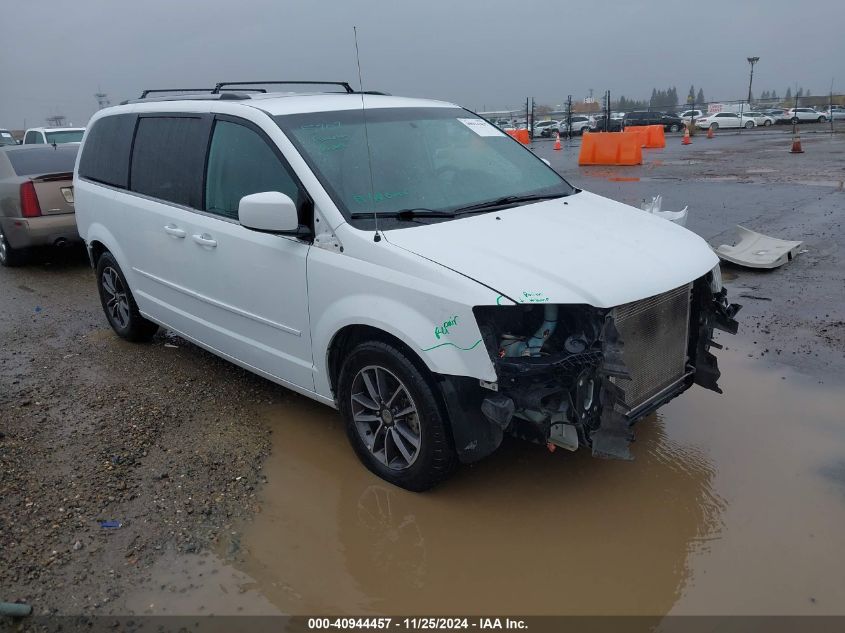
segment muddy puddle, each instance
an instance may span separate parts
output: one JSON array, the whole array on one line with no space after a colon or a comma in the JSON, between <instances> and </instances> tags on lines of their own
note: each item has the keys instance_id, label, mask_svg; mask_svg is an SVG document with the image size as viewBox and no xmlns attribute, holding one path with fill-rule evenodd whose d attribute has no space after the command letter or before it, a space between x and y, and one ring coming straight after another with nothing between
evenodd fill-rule
<instances>
[{"instance_id":1,"label":"muddy puddle","mask_svg":"<svg viewBox=\"0 0 845 633\"><path fill-rule=\"evenodd\" d=\"M595 460L587 452L549 454L544 448L509 440L493 458L466 469L430 494L411 494L383 483L359 465L347 443L339 416L327 408L295 396L265 412L273 428L274 450L264 467L268 482L262 493L262 511L221 548L220 558L228 556L250 600L286 613L587 614L823 614L845 613L845 389L748 358L747 350L732 348L721 353L724 396L695 388L639 424L634 463ZM219 594L217 610L235 611L233 596Z\"/></svg>"}]
</instances>

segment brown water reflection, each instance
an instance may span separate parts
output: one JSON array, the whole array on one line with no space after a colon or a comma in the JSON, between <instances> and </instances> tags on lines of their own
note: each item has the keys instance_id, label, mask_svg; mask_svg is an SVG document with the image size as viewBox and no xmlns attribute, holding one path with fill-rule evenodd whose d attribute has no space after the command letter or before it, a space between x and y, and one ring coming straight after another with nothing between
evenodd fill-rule
<instances>
[{"instance_id":1,"label":"brown water reflection","mask_svg":"<svg viewBox=\"0 0 845 633\"><path fill-rule=\"evenodd\" d=\"M699 451L668 440L661 418L653 416L640 426L636 464L593 460L588 453L562 454L510 440L494 458L462 471L454 480L429 494L415 495L384 484L362 469L350 451L337 415L318 405L294 397L269 415L277 417L274 454L265 466L268 481L261 515L244 530L242 542L248 550L240 567L258 582L264 594L284 612L475 613L664 613L673 606L685 581L687 555L696 544L718 532L723 502L711 491L712 467Z\"/></svg>"},{"instance_id":2,"label":"brown water reflection","mask_svg":"<svg viewBox=\"0 0 845 633\"><path fill-rule=\"evenodd\" d=\"M586 452L549 454L544 448L509 440L494 457L466 469L430 494L411 494L383 483L360 466L348 446L338 414L293 394L266 412L274 431L274 451L264 468L269 481L262 494L263 511L243 529L236 567L256 582L253 586L276 607L286 613L494 614L836 613L845 610L845 498L837 478L845 449L845 394L818 381L762 365L734 349L723 354L724 397L695 388L640 424L633 463L595 460Z\"/></svg>"}]
</instances>

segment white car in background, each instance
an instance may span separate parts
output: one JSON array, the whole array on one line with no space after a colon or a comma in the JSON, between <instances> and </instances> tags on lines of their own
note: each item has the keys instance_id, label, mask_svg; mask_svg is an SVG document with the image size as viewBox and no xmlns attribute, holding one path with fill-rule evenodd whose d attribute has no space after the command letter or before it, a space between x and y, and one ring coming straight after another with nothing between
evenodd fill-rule
<instances>
[{"instance_id":1,"label":"white car in background","mask_svg":"<svg viewBox=\"0 0 845 633\"><path fill-rule=\"evenodd\" d=\"M760 112L750 111L745 113L744 115L754 119L756 125L761 126L768 127L775 124L776 120L773 116Z\"/></svg>"},{"instance_id":2,"label":"white car in background","mask_svg":"<svg viewBox=\"0 0 845 633\"><path fill-rule=\"evenodd\" d=\"M678 116L685 121L689 122L692 118L699 119L707 115L701 110L694 109L692 110L687 110L679 114Z\"/></svg>"},{"instance_id":3,"label":"white car in background","mask_svg":"<svg viewBox=\"0 0 845 633\"><path fill-rule=\"evenodd\" d=\"M756 126L755 119L747 115L731 112L718 112L706 115L706 116L696 120L696 126L701 129L713 129L714 131L721 128L752 128Z\"/></svg>"},{"instance_id":4,"label":"white car in background","mask_svg":"<svg viewBox=\"0 0 845 633\"><path fill-rule=\"evenodd\" d=\"M814 108L792 108L787 111L787 115L792 123L799 123L814 122L823 123L828 119L825 113L818 111Z\"/></svg>"},{"instance_id":5,"label":"white car in background","mask_svg":"<svg viewBox=\"0 0 845 633\"><path fill-rule=\"evenodd\" d=\"M533 131L533 135L536 137L540 136L545 137L550 136L552 132L557 131L559 121L555 120L547 120L545 121L539 121L534 124Z\"/></svg>"},{"instance_id":6,"label":"white car in background","mask_svg":"<svg viewBox=\"0 0 845 633\"><path fill-rule=\"evenodd\" d=\"M583 134L593 128L596 123L595 118L591 116L581 115L572 115L570 119L571 123L571 129L573 134ZM557 131L562 135L567 134L567 120L560 121Z\"/></svg>"},{"instance_id":7,"label":"white car in background","mask_svg":"<svg viewBox=\"0 0 845 633\"><path fill-rule=\"evenodd\" d=\"M845 106L832 106L832 108L827 109L824 113L827 118L833 120L845 120Z\"/></svg>"},{"instance_id":8,"label":"white car in background","mask_svg":"<svg viewBox=\"0 0 845 633\"><path fill-rule=\"evenodd\" d=\"M81 142L85 129L84 127L39 127L27 129L23 140L23 144L51 144L76 143Z\"/></svg>"}]
</instances>

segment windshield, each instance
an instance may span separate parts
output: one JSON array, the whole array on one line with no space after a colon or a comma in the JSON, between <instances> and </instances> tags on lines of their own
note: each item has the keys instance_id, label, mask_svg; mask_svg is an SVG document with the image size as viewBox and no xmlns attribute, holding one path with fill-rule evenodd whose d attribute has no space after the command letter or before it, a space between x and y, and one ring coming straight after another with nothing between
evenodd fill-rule
<instances>
[{"instance_id":1,"label":"windshield","mask_svg":"<svg viewBox=\"0 0 845 633\"><path fill-rule=\"evenodd\" d=\"M383 108L366 110L366 137L362 109L278 116L274 118L297 148L346 218L359 228L374 228L373 217L354 217L376 211L379 215L379 227L399 228L410 224L389 215L408 209L423 210L434 215L511 196L544 195L569 195L576 190L529 151L483 119L462 108ZM444 218L426 217L415 221L438 221ZM370 150L368 158L367 137Z\"/></svg>"},{"instance_id":2,"label":"windshield","mask_svg":"<svg viewBox=\"0 0 845 633\"><path fill-rule=\"evenodd\" d=\"M0 130L0 146L5 145L15 145L18 144L10 132L6 130Z\"/></svg>"},{"instance_id":3,"label":"windshield","mask_svg":"<svg viewBox=\"0 0 845 633\"><path fill-rule=\"evenodd\" d=\"M58 144L74 142L81 142L85 130L79 130L57 131L52 132L50 131L45 131L47 142L50 144Z\"/></svg>"}]
</instances>

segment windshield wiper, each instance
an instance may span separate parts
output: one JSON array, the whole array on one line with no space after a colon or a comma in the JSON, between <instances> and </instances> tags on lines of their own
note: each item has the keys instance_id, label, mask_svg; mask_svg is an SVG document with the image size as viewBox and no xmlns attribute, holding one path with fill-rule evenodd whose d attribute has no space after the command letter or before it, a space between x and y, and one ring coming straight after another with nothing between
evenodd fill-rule
<instances>
[{"instance_id":1,"label":"windshield wiper","mask_svg":"<svg viewBox=\"0 0 845 633\"><path fill-rule=\"evenodd\" d=\"M356 212L351 214L352 219L367 218L375 218L376 215L381 218L395 218L401 220L408 220L420 217L455 217L455 212L449 211L436 210L425 208L409 208L396 211L378 212Z\"/></svg>"},{"instance_id":2,"label":"windshield wiper","mask_svg":"<svg viewBox=\"0 0 845 633\"><path fill-rule=\"evenodd\" d=\"M569 195L568 193L558 193L554 194L515 195L502 197L497 199L476 204L466 206L455 209L454 214L460 214L493 209L500 207L518 203L554 199L560 198Z\"/></svg>"}]
</instances>

